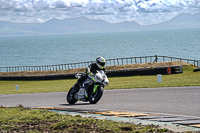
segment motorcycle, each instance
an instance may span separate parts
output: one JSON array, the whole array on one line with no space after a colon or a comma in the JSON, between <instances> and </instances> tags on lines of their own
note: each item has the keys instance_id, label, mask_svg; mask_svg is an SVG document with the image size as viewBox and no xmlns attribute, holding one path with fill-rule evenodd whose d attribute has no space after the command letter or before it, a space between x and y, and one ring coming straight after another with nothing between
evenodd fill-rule
<instances>
[{"instance_id":1,"label":"motorcycle","mask_svg":"<svg viewBox=\"0 0 200 133\"><path fill-rule=\"evenodd\" d=\"M71 88L67 94L67 95L66 99L69 104L75 104L78 100L86 102L89 101L90 104L96 104L101 98L103 94L103 88L107 86L108 86L109 81L106 75L103 70L99 70L101 71L97 71L97 73L92 76L90 75L88 75L88 78L79 85L78 92L75 92L76 88ZM82 76L79 73L74 76L78 79Z\"/></svg>"}]
</instances>

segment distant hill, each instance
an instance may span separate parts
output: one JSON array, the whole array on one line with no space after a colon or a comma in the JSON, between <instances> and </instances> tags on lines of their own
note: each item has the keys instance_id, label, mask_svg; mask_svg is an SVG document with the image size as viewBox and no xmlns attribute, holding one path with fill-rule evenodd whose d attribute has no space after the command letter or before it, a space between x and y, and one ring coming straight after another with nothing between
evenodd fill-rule
<instances>
[{"instance_id":1,"label":"distant hill","mask_svg":"<svg viewBox=\"0 0 200 133\"><path fill-rule=\"evenodd\" d=\"M163 23L152 25L146 26L142 26L135 22L134 21L117 23L112 24L102 20L98 20L90 19L83 17L68 19L63 20L53 19L48 21L44 23L17 23L2 21L0 21L0 36L12 36L33 35L47 35L62 34L66 34L87 33L92 33L113 32L123 32L130 31L151 30L155 30L176 29L196 28L200 28L200 13L196 13L198 14L182 14L170 20Z\"/></svg>"},{"instance_id":2,"label":"distant hill","mask_svg":"<svg viewBox=\"0 0 200 133\"><path fill-rule=\"evenodd\" d=\"M158 24L154 25L146 26L143 27L143 29L150 30L155 29L153 30L158 30L162 29L160 30L171 29L181 29L196 28L200 28L200 13L196 13L198 14L181 14L168 21Z\"/></svg>"}]
</instances>

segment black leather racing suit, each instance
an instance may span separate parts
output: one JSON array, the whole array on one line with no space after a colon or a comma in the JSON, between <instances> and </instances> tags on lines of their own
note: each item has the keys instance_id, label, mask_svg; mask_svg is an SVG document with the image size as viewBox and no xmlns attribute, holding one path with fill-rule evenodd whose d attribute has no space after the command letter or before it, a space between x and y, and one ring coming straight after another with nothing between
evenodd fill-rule
<instances>
[{"instance_id":1,"label":"black leather racing suit","mask_svg":"<svg viewBox=\"0 0 200 133\"><path fill-rule=\"evenodd\" d=\"M79 84L83 82L84 80L88 78L88 74L92 75L97 73L98 70L103 70L105 73L105 70L106 72L105 67L102 69L99 68L96 63L94 63L90 64L86 69L86 72L81 76L82 77L78 79L77 82Z\"/></svg>"},{"instance_id":2,"label":"black leather racing suit","mask_svg":"<svg viewBox=\"0 0 200 133\"><path fill-rule=\"evenodd\" d=\"M89 65L86 69L85 73L83 74L82 75L77 81L73 87L71 87L76 89L72 92L75 93L79 91L79 90L78 87L79 89L78 85L82 83L82 82L88 78L88 74L92 75L96 74L98 70L103 70L105 72L106 71L105 68L101 69L98 67L96 63L93 63Z\"/></svg>"}]
</instances>

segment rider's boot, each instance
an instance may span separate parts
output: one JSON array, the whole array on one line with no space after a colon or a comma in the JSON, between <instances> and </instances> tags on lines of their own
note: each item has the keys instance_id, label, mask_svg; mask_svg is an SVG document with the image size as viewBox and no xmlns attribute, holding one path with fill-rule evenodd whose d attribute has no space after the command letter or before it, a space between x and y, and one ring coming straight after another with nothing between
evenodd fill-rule
<instances>
[{"instance_id":1,"label":"rider's boot","mask_svg":"<svg viewBox=\"0 0 200 133\"><path fill-rule=\"evenodd\" d=\"M78 92L78 88L79 84L77 81L71 88L72 89L72 93L74 93Z\"/></svg>"},{"instance_id":2,"label":"rider's boot","mask_svg":"<svg viewBox=\"0 0 200 133\"><path fill-rule=\"evenodd\" d=\"M71 89L73 90L72 93L75 93L79 91L79 85L82 84L83 80L86 80L84 79L88 77L85 76L81 76L83 77L80 77L77 81L72 87ZM74 90L74 88L75 88L75 89Z\"/></svg>"}]
</instances>

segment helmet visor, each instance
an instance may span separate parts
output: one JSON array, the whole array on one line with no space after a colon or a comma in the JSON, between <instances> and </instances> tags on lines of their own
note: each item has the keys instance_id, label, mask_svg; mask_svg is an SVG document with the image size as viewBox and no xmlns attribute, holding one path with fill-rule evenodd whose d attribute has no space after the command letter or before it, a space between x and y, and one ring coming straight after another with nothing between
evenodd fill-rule
<instances>
[{"instance_id":1,"label":"helmet visor","mask_svg":"<svg viewBox=\"0 0 200 133\"><path fill-rule=\"evenodd\" d=\"M103 67L105 66L105 62L103 62L97 61L98 64Z\"/></svg>"}]
</instances>

